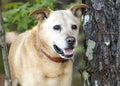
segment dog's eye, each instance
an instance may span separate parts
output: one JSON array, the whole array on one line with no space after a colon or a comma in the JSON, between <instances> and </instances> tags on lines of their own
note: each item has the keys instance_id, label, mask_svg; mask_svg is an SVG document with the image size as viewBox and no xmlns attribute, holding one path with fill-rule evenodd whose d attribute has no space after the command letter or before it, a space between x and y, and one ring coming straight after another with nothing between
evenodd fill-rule
<instances>
[{"instance_id":1,"label":"dog's eye","mask_svg":"<svg viewBox=\"0 0 120 86\"><path fill-rule=\"evenodd\" d=\"M73 25L70 27L74 30L78 29L77 28L77 25Z\"/></svg>"},{"instance_id":2,"label":"dog's eye","mask_svg":"<svg viewBox=\"0 0 120 86\"><path fill-rule=\"evenodd\" d=\"M60 25L56 25L52 28L55 30L61 30L61 26Z\"/></svg>"}]
</instances>

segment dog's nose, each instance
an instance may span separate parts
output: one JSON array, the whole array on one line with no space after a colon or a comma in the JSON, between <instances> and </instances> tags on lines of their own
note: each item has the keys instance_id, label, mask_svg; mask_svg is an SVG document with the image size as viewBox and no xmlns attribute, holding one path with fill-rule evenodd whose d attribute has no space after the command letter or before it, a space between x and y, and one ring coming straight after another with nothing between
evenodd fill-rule
<instances>
[{"instance_id":1,"label":"dog's nose","mask_svg":"<svg viewBox=\"0 0 120 86\"><path fill-rule=\"evenodd\" d=\"M76 41L74 37L70 36L66 38L66 40L68 44L68 45L73 46L75 42Z\"/></svg>"}]
</instances>

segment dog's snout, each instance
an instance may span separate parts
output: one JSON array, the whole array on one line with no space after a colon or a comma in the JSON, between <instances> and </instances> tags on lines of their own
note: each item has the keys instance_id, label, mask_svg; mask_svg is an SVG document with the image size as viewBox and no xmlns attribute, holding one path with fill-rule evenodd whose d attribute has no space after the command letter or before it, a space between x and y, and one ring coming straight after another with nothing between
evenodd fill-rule
<instances>
[{"instance_id":1,"label":"dog's snout","mask_svg":"<svg viewBox=\"0 0 120 86\"><path fill-rule=\"evenodd\" d=\"M66 40L68 44L68 45L73 46L74 45L76 40L75 39L74 37L70 36L66 38Z\"/></svg>"}]
</instances>

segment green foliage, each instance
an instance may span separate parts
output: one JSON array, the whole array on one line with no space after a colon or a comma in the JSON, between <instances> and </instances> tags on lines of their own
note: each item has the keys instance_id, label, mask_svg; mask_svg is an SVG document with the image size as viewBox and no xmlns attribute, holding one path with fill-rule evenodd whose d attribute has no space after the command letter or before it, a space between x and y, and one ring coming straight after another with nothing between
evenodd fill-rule
<instances>
[{"instance_id":1,"label":"green foliage","mask_svg":"<svg viewBox=\"0 0 120 86\"><path fill-rule=\"evenodd\" d=\"M29 13L33 10L41 8L47 8L54 9L54 5L56 0L35 0L34 2L20 3L22 2L17 3L13 2L5 5L5 7L4 7L6 10L2 12L4 22L4 26L6 30L6 31L10 31L14 30L20 32L24 31L33 27L37 22L33 17L29 16Z\"/></svg>"},{"instance_id":2,"label":"green foliage","mask_svg":"<svg viewBox=\"0 0 120 86\"><path fill-rule=\"evenodd\" d=\"M82 70L84 70L86 66L86 61L83 59L81 59L78 64L78 67Z\"/></svg>"},{"instance_id":3,"label":"green foliage","mask_svg":"<svg viewBox=\"0 0 120 86\"><path fill-rule=\"evenodd\" d=\"M65 6L65 8L71 8L69 7L73 6L77 4L81 4L82 2L82 0L80 0L78 1L73 3L69 3L71 4Z\"/></svg>"},{"instance_id":4,"label":"green foliage","mask_svg":"<svg viewBox=\"0 0 120 86\"><path fill-rule=\"evenodd\" d=\"M80 54L81 52L81 54L85 52L84 47L82 42L84 39L84 34L85 33L81 32L78 37L78 41L79 41L78 45L75 49L75 53L78 54Z\"/></svg>"}]
</instances>

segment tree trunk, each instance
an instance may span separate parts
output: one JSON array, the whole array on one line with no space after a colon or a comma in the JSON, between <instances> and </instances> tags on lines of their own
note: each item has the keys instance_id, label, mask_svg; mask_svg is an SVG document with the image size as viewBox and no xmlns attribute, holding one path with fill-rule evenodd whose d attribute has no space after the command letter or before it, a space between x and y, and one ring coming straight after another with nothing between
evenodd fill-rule
<instances>
[{"instance_id":1,"label":"tree trunk","mask_svg":"<svg viewBox=\"0 0 120 86\"><path fill-rule=\"evenodd\" d=\"M83 0L83 2L84 2L90 6L90 9L87 11L85 19L84 31L85 33L86 43L87 49L86 47L87 65L87 71L89 72L90 76L89 78L90 86L120 86L120 0Z\"/></svg>"},{"instance_id":2,"label":"tree trunk","mask_svg":"<svg viewBox=\"0 0 120 86\"><path fill-rule=\"evenodd\" d=\"M10 77L10 69L9 69L8 59L7 56L8 56L7 46L5 41L5 30L3 29L3 20L2 20L1 7L0 7L0 46L2 50L2 55L3 55L3 63L4 63L5 75L6 76L6 80L5 80L5 86L11 86L11 77ZM0 3L1 3L1 0L0 0ZM1 5L0 6L1 6Z\"/></svg>"}]
</instances>

